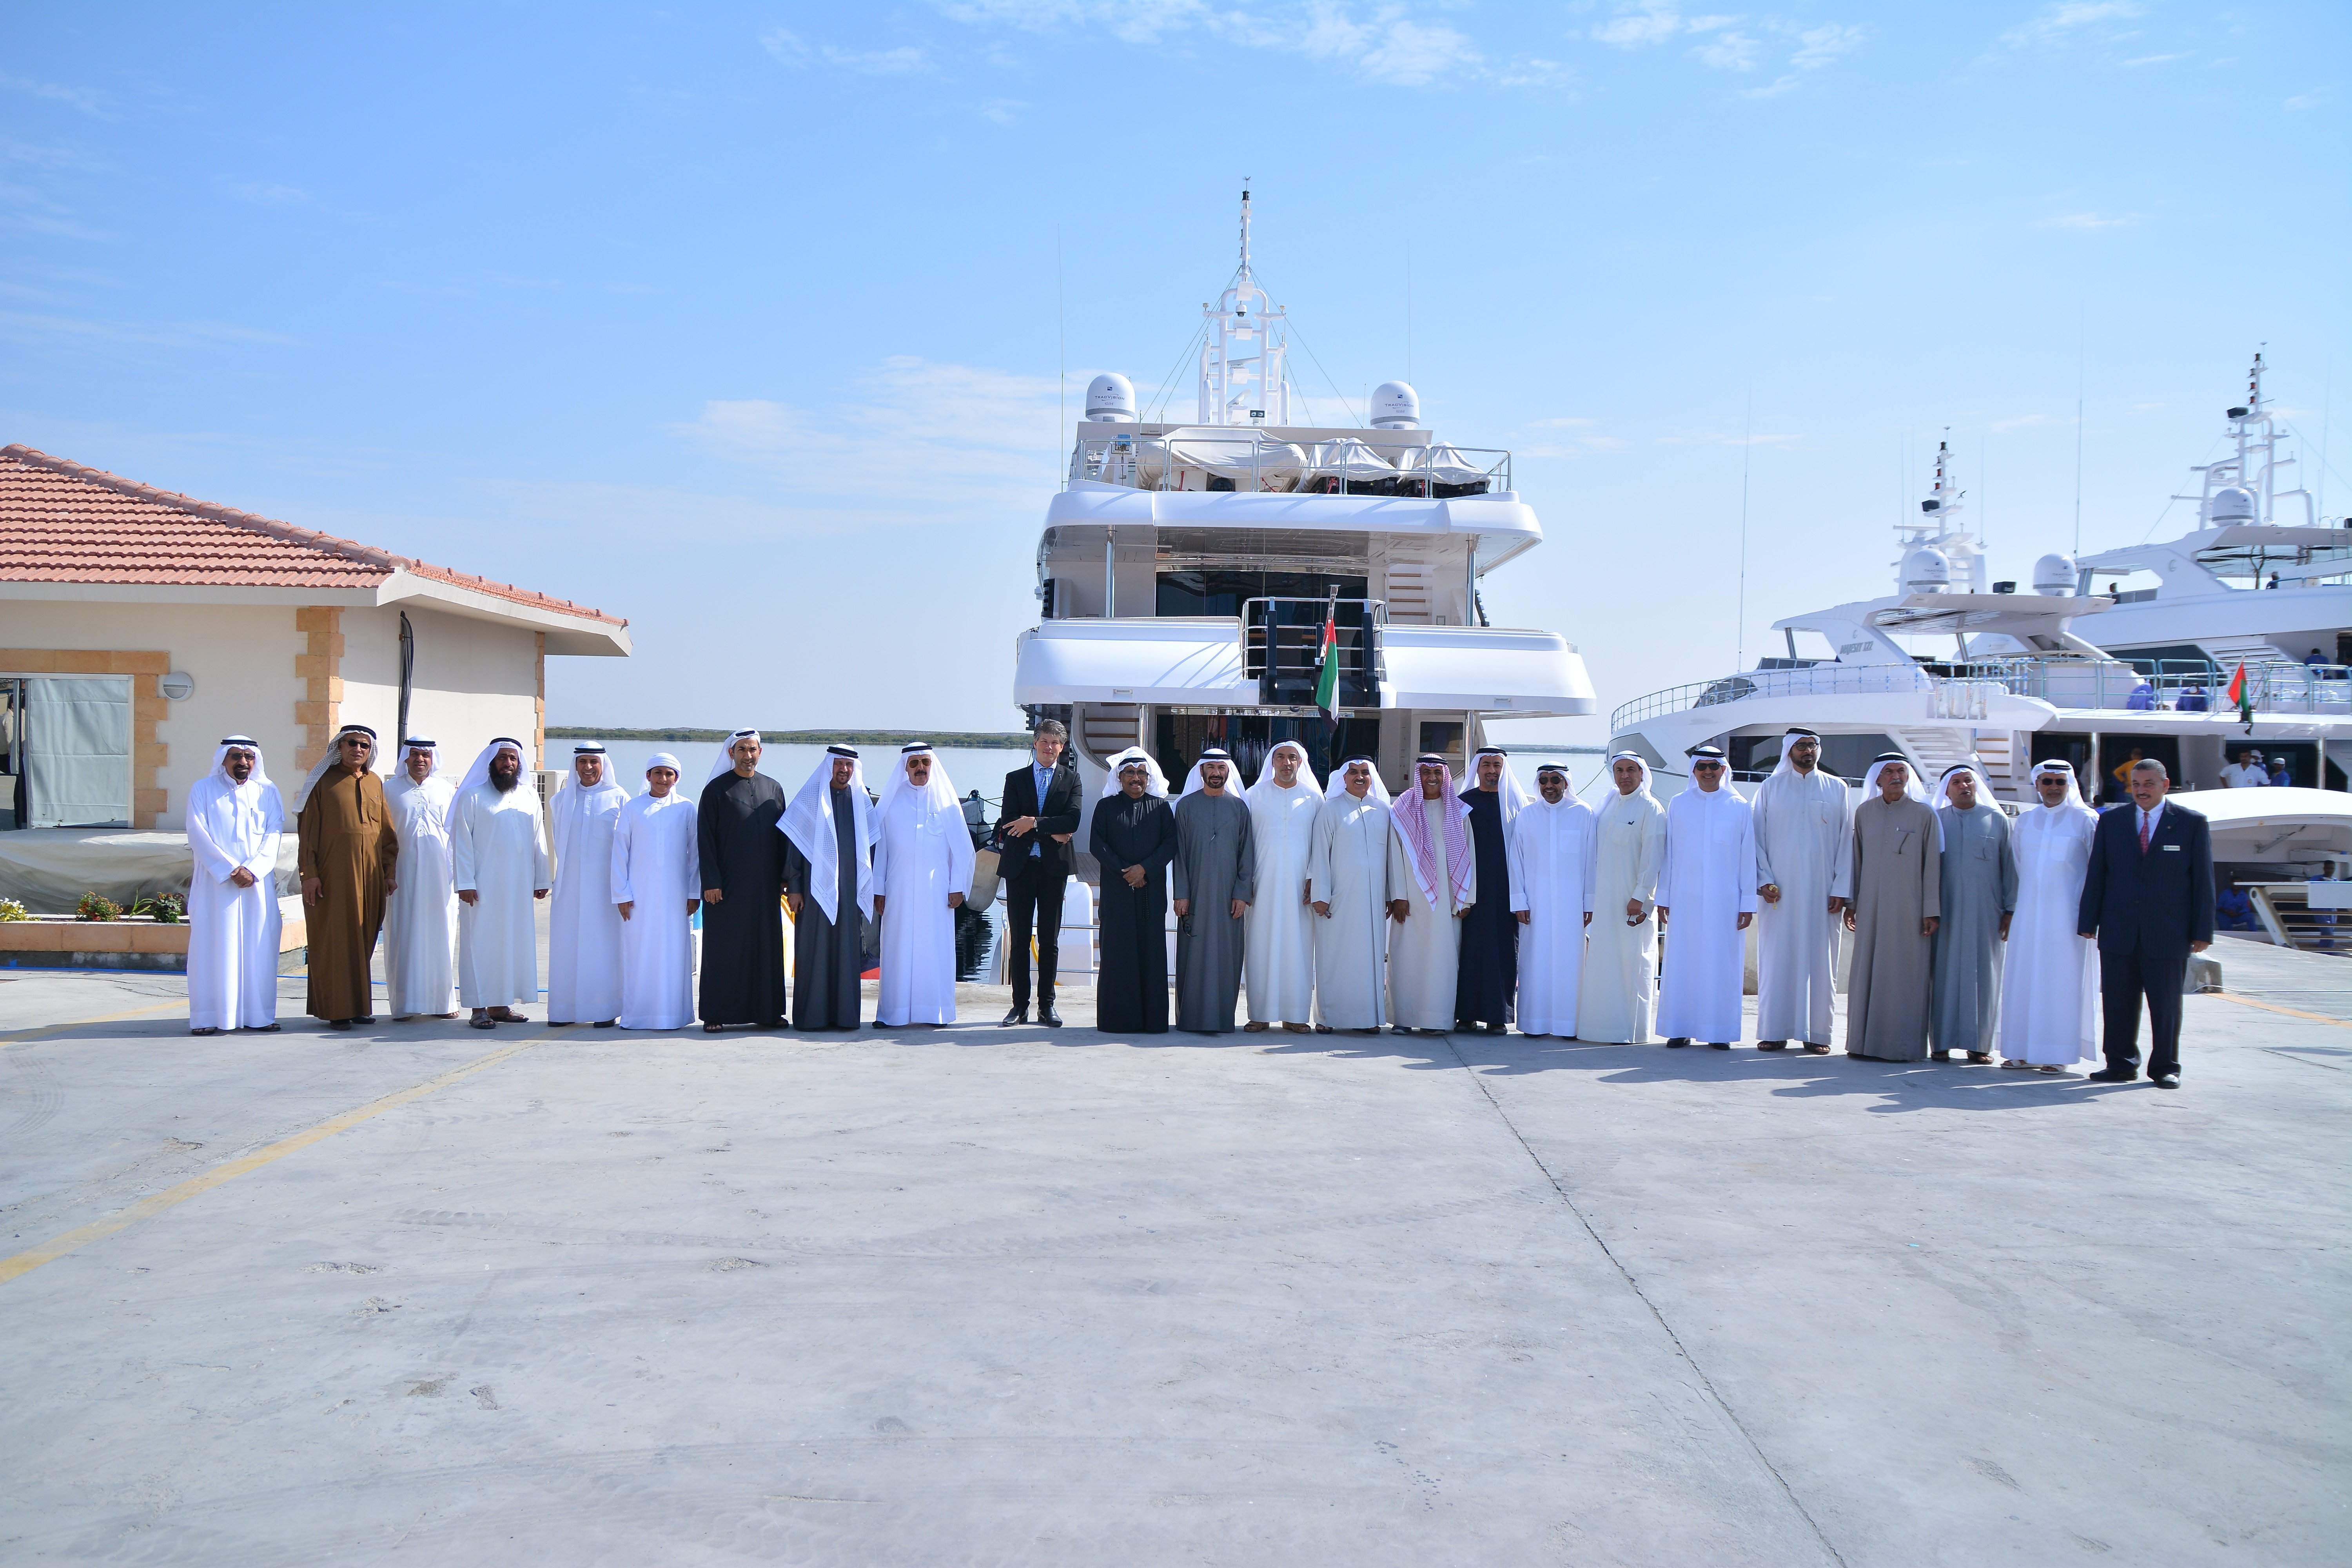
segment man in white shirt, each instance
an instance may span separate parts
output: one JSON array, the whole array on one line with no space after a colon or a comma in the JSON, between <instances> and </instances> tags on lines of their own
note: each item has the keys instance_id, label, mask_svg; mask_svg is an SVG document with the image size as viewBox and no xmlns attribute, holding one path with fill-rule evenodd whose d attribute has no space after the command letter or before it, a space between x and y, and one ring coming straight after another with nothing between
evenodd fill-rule
<instances>
[{"instance_id":1,"label":"man in white shirt","mask_svg":"<svg viewBox=\"0 0 2352 1568\"><path fill-rule=\"evenodd\" d=\"M2270 781L2268 772L2262 764L2261 756L2256 748L2249 746L2239 750L2235 763L2223 768L2221 773L2225 785L2231 788L2266 786Z\"/></svg>"}]
</instances>

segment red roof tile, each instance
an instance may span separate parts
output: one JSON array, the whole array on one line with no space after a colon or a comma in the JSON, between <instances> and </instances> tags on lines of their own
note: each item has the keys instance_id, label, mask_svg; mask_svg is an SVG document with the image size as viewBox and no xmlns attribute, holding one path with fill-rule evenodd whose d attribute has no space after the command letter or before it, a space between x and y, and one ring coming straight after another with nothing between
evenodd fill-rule
<instances>
[{"instance_id":1,"label":"red roof tile","mask_svg":"<svg viewBox=\"0 0 2352 1568\"><path fill-rule=\"evenodd\" d=\"M17 445L0 447L0 581L352 589L376 586L399 571L515 603L618 626L628 623L602 611L133 481Z\"/></svg>"}]
</instances>

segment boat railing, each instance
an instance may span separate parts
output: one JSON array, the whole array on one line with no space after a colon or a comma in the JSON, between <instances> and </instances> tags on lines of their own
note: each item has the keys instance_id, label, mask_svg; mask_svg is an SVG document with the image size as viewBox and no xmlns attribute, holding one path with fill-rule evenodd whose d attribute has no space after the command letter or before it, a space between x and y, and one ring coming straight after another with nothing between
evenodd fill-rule
<instances>
[{"instance_id":1,"label":"boat railing","mask_svg":"<svg viewBox=\"0 0 2352 1568\"><path fill-rule=\"evenodd\" d=\"M1151 491L1209 490L1447 499L1512 490L1512 454L1507 450L1445 446L1405 448L1393 462L1360 438L1342 438L1300 446L1251 427L1226 434L1145 435L1134 432L1077 436L1072 456L1069 479Z\"/></svg>"},{"instance_id":2,"label":"boat railing","mask_svg":"<svg viewBox=\"0 0 2352 1568\"><path fill-rule=\"evenodd\" d=\"M1380 706L1379 690L1386 674L1381 631L1388 624L1384 599L1268 596L1244 600L1242 617L1246 674L1259 683L1261 702L1267 706L1313 706L1321 664L1322 634L1328 617L1333 624L1338 668L1336 705L1349 708Z\"/></svg>"},{"instance_id":3,"label":"boat railing","mask_svg":"<svg viewBox=\"0 0 2352 1568\"><path fill-rule=\"evenodd\" d=\"M1611 717L1612 734L1666 714L1756 699L1919 691L1926 694L1927 719L1966 722L1985 721L1991 702L2002 694L2038 700L2062 709L2112 711L2222 712L2236 708L2226 693L2235 668L2226 674L2209 661L2019 658L1927 665L1818 663L1798 669L1759 669L1656 691L1622 706ZM2256 713L2352 717L2352 667L2300 665L2284 662L2245 665L2246 692Z\"/></svg>"}]
</instances>

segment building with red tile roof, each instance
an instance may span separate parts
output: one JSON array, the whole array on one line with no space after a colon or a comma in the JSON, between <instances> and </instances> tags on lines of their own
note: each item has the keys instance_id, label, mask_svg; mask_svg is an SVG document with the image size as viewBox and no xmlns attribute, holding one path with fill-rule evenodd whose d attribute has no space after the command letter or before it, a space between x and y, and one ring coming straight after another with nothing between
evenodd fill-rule
<instances>
[{"instance_id":1,"label":"building with red tile roof","mask_svg":"<svg viewBox=\"0 0 2352 1568\"><path fill-rule=\"evenodd\" d=\"M631 652L626 621L603 610L138 482L18 445L0 447L0 825L175 826L187 784L205 771L219 736L244 732L260 741L274 775L291 786L344 722L372 725L388 749L404 731L442 742L446 764L460 767L494 734L527 737L542 755L546 656L617 657ZM125 777L117 789L110 768L119 747Z\"/></svg>"}]
</instances>

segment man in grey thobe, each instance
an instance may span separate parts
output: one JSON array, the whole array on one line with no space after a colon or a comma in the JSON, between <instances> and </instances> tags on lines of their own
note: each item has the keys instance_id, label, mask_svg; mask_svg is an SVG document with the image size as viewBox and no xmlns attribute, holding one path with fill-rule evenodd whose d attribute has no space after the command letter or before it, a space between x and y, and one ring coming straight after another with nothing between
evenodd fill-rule
<instances>
[{"instance_id":1,"label":"man in grey thobe","mask_svg":"<svg viewBox=\"0 0 2352 1568\"><path fill-rule=\"evenodd\" d=\"M1177 952L1177 1029L1214 1035L1233 1031L1245 955L1244 913L1255 896L1255 862L1252 816L1246 802L1226 788L1231 777L1231 757L1220 748L1202 752L1175 811L1179 844L1172 866L1174 909L1179 920Z\"/></svg>"},{"instance_id":2,"label":"man in grey thobe","mask_svg":"<svg viewBox=\"0 0 2352 1568\"><path fill-rule=\"evenodd\" d=\"M1990 800L1990 787L1974 768L1964 763L1947 771L1941 783L1946 800L1937 807L1943 845L1939 879L1940 920L1933 943L1933 1005L1930 1031L1934 1059L1946 1060L1953 1048L1966 1050L1972 1064L1990 1064L1996 1033L2003 952L2017 900L2018 876L2008 817Z\"/></svg>"},{"instance_id":3,"label":"man in grey thobe","mask_svg":"<svg viewBox=\"0 0 2352 1568\"><path fill-rule=\"evenodd\" d=\"M1921 1061L1927 1057L1931 973L1931 943L1940 910L1937 820L1901 752L1882 753L1865 776L1865 796L1854 812L1844 920L1856 939L1849 980L1846 1048L1848 1056L1894 1061Z\"/></svg>"},{"instance_id":4,"label":"man in grey thobe","mask_svg":"<svg viewBox=\"0 0 2352 1568\"><path fill-rule=\"evenodd\" d=\"M790 803L779 826L787 839L782 882L793 922L794 990L793 1017L801 1030L851 1030L860 1027L864 939L874 892L869 844L870 806L856 750L832 745Z\"/></svg>"}]
</instances>

